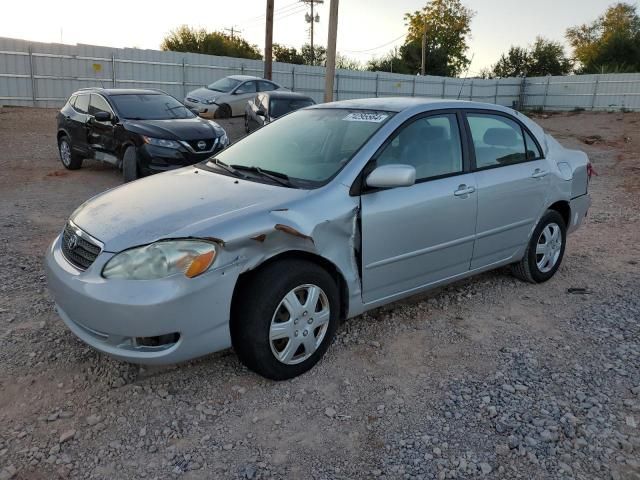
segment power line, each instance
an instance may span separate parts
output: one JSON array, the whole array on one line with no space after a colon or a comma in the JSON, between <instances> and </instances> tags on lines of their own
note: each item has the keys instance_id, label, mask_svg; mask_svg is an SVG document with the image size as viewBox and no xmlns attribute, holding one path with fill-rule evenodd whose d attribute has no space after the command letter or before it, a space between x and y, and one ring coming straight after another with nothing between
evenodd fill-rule
<instances>
[{"instance_id":1,"label":"power line","mask_svg":"<svg viewBox=\"0 0 640 480\"><path fill-rule=\"evenodd\" d=\"M406 33L386 43L379 46L368 49L362 50L343 50L344 52L353 53L364 53L369 52L383 48L401 39L407 35L407 33Z\"/></svg>"},{"instance_id":2,"label":"power line","mask_svg":"<svg viewBox=\"0 0 640 480\"><path fill-rule=\"evenodd\" d=\"M300 5L297 1L274 10L274 15L283 14L281 13L286 13L300 7ZM266 18L264 14L258 16L249 18L240 22L241 25L245 25L250 23L261 22Z\"/></svg>"}]
</instances>

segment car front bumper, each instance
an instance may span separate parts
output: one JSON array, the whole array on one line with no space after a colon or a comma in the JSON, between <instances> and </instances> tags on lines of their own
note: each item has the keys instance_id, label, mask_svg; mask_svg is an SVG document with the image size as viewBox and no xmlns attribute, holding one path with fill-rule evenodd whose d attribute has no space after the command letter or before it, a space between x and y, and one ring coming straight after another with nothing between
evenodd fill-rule
<instances>
[{"instance_id":1,"label":"car front bumper","mask_svg":"<svg viewBox=\"0 0 640 480\"><path fill-rule=\"evenodd\" d=\"M198 112L198 115L204 118L214 119L215 114L216 110L218 109L219 105L215 104L211 104L197 103L190 101L185 98L183 103L189 108Z\"/></svg>"},{"instance_id":2,"label":"car front bumper","mask_svg":"<svg viewBox=\"0 0 640 480\"><path fill-rule=\"evenodd\" d=\"M139 148L139 161L140 173L144 176L149 175L196 164L209 158L225 148L226 147L217 143L214 149L202 153L190 151L187 147L183 146L177 149L162 147L146 144Z\"/></svg>"},{"instance_id":3,"label":"car front bumper","mask_svg":"<svg viewBox=\"0 0 640 480\"><path fill-rule=\"evenodd\" d=\"M167 364L181 362L231 347L229 323L232 296L237 274L233 266L215 267L201 276L191 279L180 275L153 281L104 279L101 275L102 268L114 254L102 252L85 272L77 270L62 255L60 235L47 250L45 262L49 289L55 299L56 309L63 321L76 336L97 350L124 361L147 364Z\"/></svg>"}]
</instances>

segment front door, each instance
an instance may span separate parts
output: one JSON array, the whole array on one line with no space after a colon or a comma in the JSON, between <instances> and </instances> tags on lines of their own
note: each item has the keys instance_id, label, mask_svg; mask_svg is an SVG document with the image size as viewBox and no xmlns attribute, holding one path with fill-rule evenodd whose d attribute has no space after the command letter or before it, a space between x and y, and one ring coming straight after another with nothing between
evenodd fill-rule
<instances>
[{"instance_id":1,"label":"front door","mask_svg":"<svg viewBox=\"0 0 640 480\"><path fill-rule=\"evenodd\" d=\"M547 162L542 157L541 150L529 132L511 117L507 115L471 112L466 115L471 135L475 157L475 181L477 190L478 208L477 234L471 268L480 268L508 260L524 248L537 221L544 209L550 180Z\"/></svg>"},{"instance_id":2,"label":"front door","mask_svg":"<svg viewBox=\"0 0 640 480\"><path fill-rule=\"evenodd\" d=\"M364 192L361 196L363 301L370 303L409 293L439 281L467 272L471 261L474 242L477 203L474 176L469 171L461 136L461 116L451 112L419 116L403 125L377 154L372 161L378 166L388 164L409 164L416 168L416 182L413 186Z\"/></svg>"},{"instance_id":3,"label":"front door","mask_svg":"<svg viewBox=\"0 0 640 480\"><path fill-rule=\"evenodd\" d=\"M247 81L238 86L231 96L229 103L232 112L232 116L238 116L244 114L247 102L255 97L257 93L257 81Z\"/></svg>"},{"instance_id":4,"label":"front door","mask_svg":"<svg viewBox=\"0 0 640 480\"><path fill-rule=\"evenodd\" d=\"M117 165L118 161L116 154L116 142L114 134L114 125L112 121L99 122L94 117L97 112L107 112L111 114L113 119L114 114L111 108L107 102L101 95L95 94L91 94L89 109L89 119L87 123L88 140L90 148L94 151L94 156L97 160L106 161Z\"/></svg>"}]
</instances>

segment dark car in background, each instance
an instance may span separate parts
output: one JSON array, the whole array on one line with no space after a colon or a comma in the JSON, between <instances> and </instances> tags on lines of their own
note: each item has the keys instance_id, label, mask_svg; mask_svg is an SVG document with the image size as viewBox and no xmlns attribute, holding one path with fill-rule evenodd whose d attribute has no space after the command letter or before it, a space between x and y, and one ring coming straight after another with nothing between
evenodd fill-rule
<instances>
[{"instance_id":1,"label":"dark car in background","mask_svg":"<svg viewBox=\"0 0 640 480\"><path fill-rule=\"evenodd\" d=\"M315 101L311 98L302 94L286 91L273 91L256 95L255 99L248 100L245 110L245 131L248 133L266 124L271 122L285 114L298 109L314 105Z\"/></svg>"},{"instance_id":2,"label":"dark car in background","mask_svg":"<svg viewBox=\"0 0 640 480\"><path fill-rule=\"evenodd\" d=\"M57 141L61 161L66 168L72 170L80 168L84 159L94 159L110 163L121 169L125 182L144 176L194 164L206 159L223 149L230 143L225 130L216 123L199 117L172 96L158 90L88 88L74 92L57 115Z\"/></svg>"}]
</instances>

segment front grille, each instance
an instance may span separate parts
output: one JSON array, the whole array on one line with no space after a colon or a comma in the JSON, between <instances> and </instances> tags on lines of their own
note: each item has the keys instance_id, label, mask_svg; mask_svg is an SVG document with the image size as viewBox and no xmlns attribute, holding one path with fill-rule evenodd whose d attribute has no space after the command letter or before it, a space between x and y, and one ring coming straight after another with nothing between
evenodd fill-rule
<instances>
[{"instance_id":1,"label":"front grille","mask_svg":"<svg viewBox=\"0 0 640 480\"><path fill-rule=\"evenodd\" d=\"M209 152L214 146L217 142L217 138L209 138L211 139L189 140L186 141L193 151L197 153L204 152ZM202 145L198 146L198 142L204 142L204 148L201 149Z\"/></svg>"},{"instance_id":2,"label":"front grille","mask_svg":"<svg viewBox=\"0 0 640 480\"><path fill-rule=\"evenodd\" d=\"M98 255L101 251L101 246L98 245L79 229L70 223L67 223L62 236L62 252L64 256L72 265L81 270L86 270L95 260Z\"/></svg>"},{"instance_id":3,"label":"front grille","mask_svg":"<svg viewBox=\"0 0 640 480\"><path fill-rule=\"evenodd\" d=\"M199 103L199 100L191 97L187 97L187 101L194 103Z\"/></svg>"}]
</instances>

